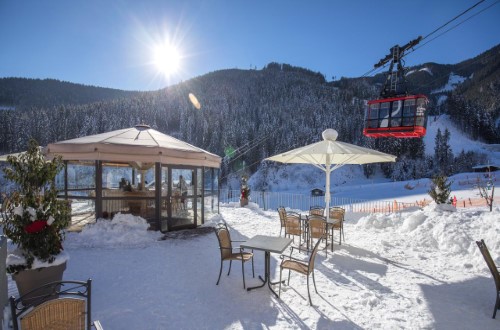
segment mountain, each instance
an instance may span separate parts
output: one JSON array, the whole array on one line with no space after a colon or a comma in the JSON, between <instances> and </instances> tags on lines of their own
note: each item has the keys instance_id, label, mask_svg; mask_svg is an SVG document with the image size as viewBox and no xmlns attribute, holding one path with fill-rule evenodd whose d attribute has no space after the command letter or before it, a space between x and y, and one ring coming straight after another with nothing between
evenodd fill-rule
<instances>
[{"instance_id":1,"label":"mountain","mask_svg":"<svg viewBox=\"0 0 500 330\"><path fill-rule=\"evenodd\" d=\"M2 78L0 78L0 109L7 109L24 108L32 106L41 107L46 107L55 106L63 104L83 104L101 101L133 97L139 94L139 92L122 91L122 90L77 84L51 79Z\"/></svg>"},{"instance_id":2,"label":"mountain","mask_svg":"<svg viewBox=\"0 0 500 330\"><path fill-rule=\"evenodd\" d=\"M251 174L264 167L274 167L261 162L265 157L317 141L325 128L335 128L339 134L339 140L384 151L398 156L397 164L384 164L380 166L385 176L395 180L429 176L436 172L455 173L468 170L474 165L485 160L486 156L472 150L448 152L445 158L429 154L428 150L450 150L451 129L437 130L425 139L373 139L362 136L365 101L377 97L385 77L382 73L372 77L348 78L327 82L321 73L285 64L271 63L259 70L245 70L231 69L212 72L157 91L145 92L127 92L53 81L5 78L1 80L0 105L5 110L0 112L0 153L23 150L29 137L34 137L42 144L129 127L143 122L160 131L224 157L222 168L222 180L246 172ZM431 102L430 113L439 117L447 113L450 122L472 139L492 143L500 143L499 74L500 45L472 59L453 65L430 63L408 68L407 76L410 93L423 93L429 96ZM190 101L190 93L196 97L202 107L198 110ZM376 168L367 165L364 172L367 176L373 175Z\"/></svg>"}]
</instances>

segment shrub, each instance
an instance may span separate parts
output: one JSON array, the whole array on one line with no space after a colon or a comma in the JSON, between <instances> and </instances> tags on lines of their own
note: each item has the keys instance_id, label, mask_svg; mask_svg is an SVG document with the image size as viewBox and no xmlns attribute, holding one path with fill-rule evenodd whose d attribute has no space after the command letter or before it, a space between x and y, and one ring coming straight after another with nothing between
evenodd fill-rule
<instances>
[{"instance_id":1,"label":"shrub","mask_svg":"<svg viewBox=\"0 0 500 330\"><path fill-rule=\"evenodd\" d=\"M6 159L9 166L3 169L6 178L16 183L19 190L12 193L4 202L6 206L4 220L4 233L18 248L20 254L24 259L24 263L8 265L7 272L12 273L25 269L31 269L36 258L43 262L52 263L58 254L63 250L62 243L64 239L64 229L70 224L70 208L67 201L57 199L57 193L54 181L56 175L63 165L60 157L56 157L51 161L46 161L42 151L35 140L30 140L28 150L18 156L10 156Z\"/></svg>"},{"instance_id":2,"label":"shrub","mask_svg":"<svg viewBox=\"0 0 500 330\"><path fill-rule=\"evenodd\" d=\"M434 201L438 204L442 204L449 203L449 198L451 191L450 187L452 182L449 182L447 177L443 175L439 175L432 178L431 188L428 193Z\"/></svg>"}]
</instances>

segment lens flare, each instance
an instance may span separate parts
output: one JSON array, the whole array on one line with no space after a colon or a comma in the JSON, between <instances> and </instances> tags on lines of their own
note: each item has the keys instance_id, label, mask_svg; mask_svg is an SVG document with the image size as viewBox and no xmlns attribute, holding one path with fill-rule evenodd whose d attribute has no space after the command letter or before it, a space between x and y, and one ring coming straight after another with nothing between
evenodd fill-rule
<instances>
[{"instance_id":1,"label":"lens flare","mask_svg":"<svg viewBox=\"0 0 500 330\"><path fill-rule=\"evenodd\" d=\"M201 105L195 95L191 93L190 92L188 96L189 98L189 99L195 108L199 110L201 109Z\"/></svg>"}]
</instances>

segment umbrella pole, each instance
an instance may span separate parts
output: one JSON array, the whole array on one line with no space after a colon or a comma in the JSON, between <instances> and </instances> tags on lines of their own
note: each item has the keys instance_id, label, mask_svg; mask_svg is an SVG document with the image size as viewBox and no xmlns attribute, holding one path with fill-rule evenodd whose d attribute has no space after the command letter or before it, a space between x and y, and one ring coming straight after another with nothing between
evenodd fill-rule
<instances>
[{"instance_id":1,"label":"umbrella pole","mask_svg":"<svg viewBox=\"0 0 500 330\"><path fill-rule=\"evenodd\" d=\"M326 162L325 166L326 178L326 183L325 188L326 186L325 201L325 206L326 216L327 222L329 219L330 197L330 174L331 172L330 155L326 155Z\"/></svg>"}]
</instances>

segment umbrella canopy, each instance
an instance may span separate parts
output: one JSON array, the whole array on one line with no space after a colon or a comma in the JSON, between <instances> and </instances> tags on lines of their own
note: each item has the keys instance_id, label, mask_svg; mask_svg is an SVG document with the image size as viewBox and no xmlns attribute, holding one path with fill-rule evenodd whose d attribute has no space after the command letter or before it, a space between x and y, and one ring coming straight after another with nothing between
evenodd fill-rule
<instances>
[{"instance_id":1,"label":"umbrella canopy","mask_svg":"<svg viewBox=\"0 0 500 330\"><path fill-rule=\"evenodd\" d=\"M64 160L100 160L135 163L138 168L147 168L148 164L158 162L165 164L188 165L220 168L221 157L150 128L148 125L136 125L135 127L89 136L48 144L46 151L48 158L60 154Z\"/></svg>"},{"instance_id":2,"label":"umbrella canopy","mask_svg":"<svg viewBox=\"0 0 500 330\"><path fill-rule=\"evenodd\" d=\"M343 142L336 141L338 134L334 129L327 129L322 133L323 141L319 142L285 152L265 159L268 160L292 164L311 164L326 172L326 184L325 203L328 209L330 205L330 172L346 164L364 164L380 162L395 162L396 156L370 149ZM329 212L327 212L327 219L329 216Z\"/></svg>"}]
</instances>

